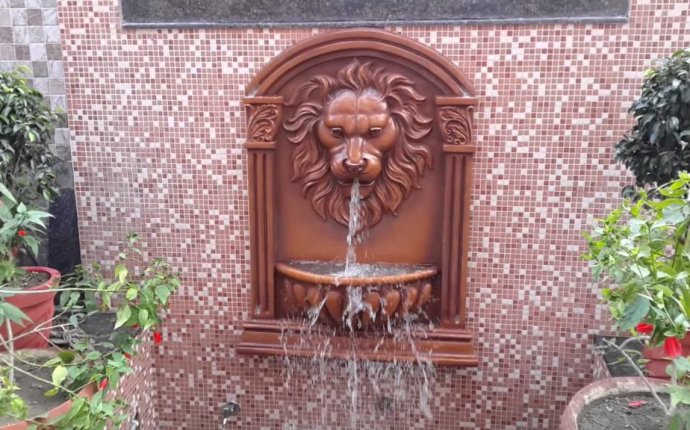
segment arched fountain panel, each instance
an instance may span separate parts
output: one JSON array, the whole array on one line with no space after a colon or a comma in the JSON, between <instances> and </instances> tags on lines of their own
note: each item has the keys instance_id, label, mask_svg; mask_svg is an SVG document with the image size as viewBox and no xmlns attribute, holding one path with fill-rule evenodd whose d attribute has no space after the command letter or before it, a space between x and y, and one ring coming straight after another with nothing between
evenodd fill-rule
<instances>
[{"instance_id":1,"label":"arched fountain panel","mask_svg":"<svg viewBox=\"0 0 690 430\"><path fill-rule=\"evenodd\" d=\"M476 366L471 332L465 327L465 308L470 196L472 180L472 113L477 101L470 83L450 61L431 49L409 39L382 30L350 30L323 34L293 46L270 62L247 87L247 142L250 204L252 291L251 318L245 322L238 351L242 353L410 361L424 359L440 365ZM410 335L404 343L394 333L404 327Z\"/></svg>"}]
</instances>

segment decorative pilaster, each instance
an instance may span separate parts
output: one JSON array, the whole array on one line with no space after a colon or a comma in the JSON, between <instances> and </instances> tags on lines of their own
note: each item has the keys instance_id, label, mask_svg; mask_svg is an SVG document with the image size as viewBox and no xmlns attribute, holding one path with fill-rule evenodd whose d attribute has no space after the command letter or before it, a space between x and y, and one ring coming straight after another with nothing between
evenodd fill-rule
<instances>
[{"instance_id":1,"label":"decorative pilaster","mask_svg":"<svg viewBox=\"0 0 690 430\"><path fill-rule=\"evenodd\" d=\"M245 144L248 154L249 198L251 255L252 312L254 318L271 318L275 317L274 254L274 177L274 153L276 146L276 134L281 120L283 97L250 97L243 100L246 107L247 117L247 140Z\"/></svg>"},{"instance_id":2,"label":"decorative pilaster","mask_svg":"<svg viewBox=\"0 0 690 430\"><path fill-rule=\"evenodd\" d=\"M443 327L465 327L465 315L467 280L467 262L472 181L472 156L474 152L472 116L474 106L478 100L473 98L457 97L439 97L435 100L438 106L437 120L443 137L443 147L445 163L444 200L441 299L441 322Z\"/></svg>"}]
</instances>

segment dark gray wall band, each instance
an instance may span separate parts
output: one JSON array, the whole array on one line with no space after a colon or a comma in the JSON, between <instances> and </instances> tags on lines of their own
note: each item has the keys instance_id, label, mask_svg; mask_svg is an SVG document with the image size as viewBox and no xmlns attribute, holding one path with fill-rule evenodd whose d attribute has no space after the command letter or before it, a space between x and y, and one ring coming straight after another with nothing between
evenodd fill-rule
<instances>
[{"instance_id":1,"label":"dark gray wall band","mask_svg":"<svg viewBox=\"0 0 690 430\"><path fill-rule=\"evenodd\" d=\"M522 24L540 22L550 23L569 22L627 22L630 0L304 0L121 0L124 27L252 27L321 26L335 27L374 26L405 24L471 24L514 23Z\"/></svg>"}]
</instances>

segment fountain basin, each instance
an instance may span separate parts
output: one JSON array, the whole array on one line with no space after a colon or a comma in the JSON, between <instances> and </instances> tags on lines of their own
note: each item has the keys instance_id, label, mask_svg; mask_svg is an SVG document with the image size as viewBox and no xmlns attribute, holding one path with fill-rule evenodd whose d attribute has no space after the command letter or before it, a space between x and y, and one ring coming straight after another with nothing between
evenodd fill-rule
<instances>
[{"instance_id":1,"label":"fountain basin","mask_svg":"<svg viewBox=\"0 0 690 430\"><path fill-rule=\"evenodd\" d=\"M438 273L438 267L431 265L370 264L356 264L346 269L344 263L291 261L278 263L276 267L282 287L286 311L289 317L316 318L322 323L351 330L367 330L390 325L411 315L424 316L423 308L432 299L433 279Z\"/></svg>"}]
</instances>

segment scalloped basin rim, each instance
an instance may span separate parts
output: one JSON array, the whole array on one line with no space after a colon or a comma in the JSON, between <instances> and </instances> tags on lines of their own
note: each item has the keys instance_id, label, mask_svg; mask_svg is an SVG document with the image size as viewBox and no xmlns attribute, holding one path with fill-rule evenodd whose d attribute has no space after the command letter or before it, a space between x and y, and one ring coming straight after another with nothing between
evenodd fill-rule
<instances>
[{"instance_id":1,"label":"scalloped basin rim","mask_svg":"<svg viewBox=\"0 0 690 430\"><path fill-rule=\"evenodd\" d=\"M276 263L276 271L295 280L316 284L328 285L357 286L365 286L399 284L403 284L431 278L439 273L437 265L376 263L371 265L392 268L400 268L405 270L404 273L367 276L339 276L335 274L326 274L308 270L308 266L319 264L326 266L330 264L335 267L338 263L319 262L309 261L289 261Z\"/></svg>"}]
</instances>

